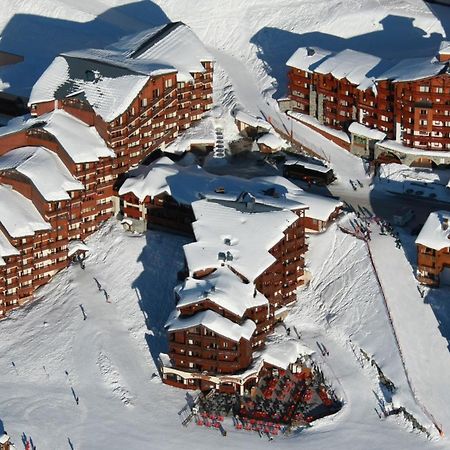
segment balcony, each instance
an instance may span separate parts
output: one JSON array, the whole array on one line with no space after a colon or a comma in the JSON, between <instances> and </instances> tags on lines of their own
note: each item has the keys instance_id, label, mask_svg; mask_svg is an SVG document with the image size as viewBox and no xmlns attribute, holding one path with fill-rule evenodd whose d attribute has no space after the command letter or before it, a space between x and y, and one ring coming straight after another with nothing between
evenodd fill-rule
<instances>
[{"instance_id":1,"label":"balcony","mask_svg":"<svg viewBox=\"0 0 450 450\"><path fill-rule=\"evenodd\" d=\"M418 258L418 265L421 266L426 266L427 268L431 268L435 267L436 261L436 257L432 255L428 255L423 253L419 253Z\"/></svg>"}]
</instances>

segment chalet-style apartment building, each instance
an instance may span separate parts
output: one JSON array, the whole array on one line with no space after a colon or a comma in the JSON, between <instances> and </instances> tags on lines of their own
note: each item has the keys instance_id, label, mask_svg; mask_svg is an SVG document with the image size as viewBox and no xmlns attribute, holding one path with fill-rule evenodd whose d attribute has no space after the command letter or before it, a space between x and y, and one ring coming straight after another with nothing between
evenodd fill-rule
<instances>
[{"instance_id":1,"label":"chalet-style apartment building","mask_svg":"<svg viewBox=\"0 0 450 450\"><path fill-rule=\"evenodd\" d=\"M184 282L174 290L177 302L176 310L168 322L169 353L161 356L161 369L164 382L182 388L207 390L213 388L228 392L240 392L255 384L260 372L268 363L265 356L255 356L262 349L276 322L286 316L288 306L296 302L296 289L310 277L304 268L304 254L307 249L305 233L322 231L339 214L342 204L338 200L318 196L305 192L283 177L264 177L247 180L238 177L213 175L194 165L184 166L164 157L146 166L130 172L118 191L114 206L125 228L141 231L153 226L189 234L196 240L184 247L185 265Z\"/></svg>"},{"instance_id":2,"label":"chalet-style apartment building","mask_svg":"<svg viewBox=\"0 0 450 450\"><path fill-rule=\"evenodd\" d=\"M118 177L143 160L156 149L161 149L210 109L212 102L213 59L194 33L183 23L172 23L125 38L106 49L91 49L61 54L50 65L33 87L29 104L33 117L16 118L0 131L0 317L30 299L37 288L45 283L59 270L67 266L70 260L81 256L88 250L82 241L113 214L113 187Z\"/></svg>"},{"instance_id":3,"label":"chalet-style apartment building","mask_svg":"<svg viewBox=\"0 0 450 450\"><path fill-rule=\"evenodd\" d=\"M430 214L416 240L417 252L417 278L421 283L432 286L438 286L442 284L450 285L450 211L437 211Z\"/></svg>"},{"instance_id":4,"label":"chalet-style apartment building","mask_svg":"<svg viewBox=\"0 0 450 450\"><path fill-rule=\"evenodd\" d=\"M450 164L450 78L449 74L450 42L442 42L438 56L431 58L408 59L395 62L382 60L375 56L351 50L346 50L336 53L312 47L298 49L287 62L290 69L288 86L290 103L287 107L294 111L293 116L358 155L381 162L396 162L409 165L429 166ZM350 138L343 131L350 133Z\"/></svg>"},{"instance_id":5,"label":"chalet-style apartment building","mask_svg":"<svg viewBox=\"0 0 450 450\"><path fill-rule=\"evenodd\" d=\"M258 201L252 194L245 193L238 200L226 201L202 199L192 203L195 219L193 226L195 242L184 246L187 277L181 286L176 289L177 305L176 310L166 325L169 337L169 354L163 356L161 368L164 382L178 387L207 390L213 388L228 392L239 392L255 383L260 367L254 360L254 352L262 348L275 323L286 313L286 306L296 302L296 290L304 281L304 254L307 248L305 240L304 215L306 206L298 204L296 209L291 210L275 208ZM249 369L244 377L239 374Z\"/></svg>"},{"instance_id":6,"label":"chalet-style apartment building","mask_svg":"<svg viewBox=\"0 0 450 450\"><path fill-rule=\"evenodd\" d=\"M129 171L126 179L118 190L118 197L114 198L114 210L123 220L124 227L133 231L143 231L149 228L162 228L193 235L192 227L195 217L192 206L195 201L202 198L218 201L237 201L245 195L250 195L258 201L275 208L294 210L301 205L306 207L303 223L307 232L322 232L341 213L342 202L333 198L323 197L303 190L282 176L259 177L247 179L228 175L224 176L210 174L197 165L184 166L175 163L166 156L134 171Z\"/></svg>"}]
</instances>

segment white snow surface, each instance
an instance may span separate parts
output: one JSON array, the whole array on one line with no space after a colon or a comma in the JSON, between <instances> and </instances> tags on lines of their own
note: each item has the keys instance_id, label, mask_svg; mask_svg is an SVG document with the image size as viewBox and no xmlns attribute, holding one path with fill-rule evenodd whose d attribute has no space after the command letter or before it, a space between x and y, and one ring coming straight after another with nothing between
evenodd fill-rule
<instances>
[{"instance_id":1,"label":"white snow surface","mask_svg":"<svg viewBox=\"0 0 450 450\"><path fill-rule=\"evenodd\" d=\"M439 210L430 214L416 239L416 244L420 244L439 251L445 248L450 248L450 211Z\"/></svg>"},{"instance_id":2,"label":"white snow surface","mask_svg":"<svg viewBox=\"0 0 450 450\"><path fill-rule=\"evenodd\" d=\"M34 235L36 231L51 230L51 225L45 221L32 202L11 188L11 186L0 184L0 222L4 227L9 235L13 238L25 237Z\"/></svg>"},{"instance_id":3,"label":"white snow surface","mask_svg":"<svg viewBox=\"0 0 450 450\"><path fill-rule=\"evenodd\" d=\"M179 299L177 305L177 309L190 305L202 302L208 300L229 311L241 317L242 317L247 309L269 304L267 298L258 291L256 291L253 285L249 283L245 283L227 267L220 267L216 271L200 280L189 277L176 289Z\"/></svg>"},{"instance_id":4,"label":"white snow surface","mask_svg":"<svg viewBox=\"0 0 450 450\"><path fill-rule=\"evenodd\" d=\"M346 403L342 411L293 436L269 443L251 433L237 432L227 423L228 438L199 427L182 428L177 422L177 411L183 406L185 393L149 379L149 374L157 369L149 353L158 353L166 338L162 329L169 312L173 309L172 290L176 283L176 271L182 268L184 238L151 232L144 236L124 235L119 226L107 226L88 243L94 250L85 272L74 265L38 293L38 302L14 313L0 324L0 351L4 357L0 366L1 419L16 444L24 432L32 436L38 448L53 449L67 448L69 437L77 449L105 448L204 449L212 447L227 449L269 448L348 449L427 449L448 448L448 438L436 442L413 432L402 418L392 417L381 421L374 411L383 395L374 369L359 356L360 347L373 356L398 388L393 399L396 405L404 405L431 431L432 427L408 389L399 354L364 244L350 236L332 230L309 239L308 265L313 274L312 284L299 292L299 300L287 322L302 331L302 342L314 349L317 341L323 342L331 353L327 358L316 355L324 371ZM184 20L208 46L216 61L215 100L223 105L213 113L221 114L239 105L255 116L269 117L272 124L329 161L339 180L331 188L333 193L344 192L350 178L369 183L360 160L306 127L280 114L270 95L279 87L283 96L285 73L277 77L277 71L298 46L318 45L336 52L346 48L367 51L374 49L382 56L406 57L429 56L436 51L436 38L444 37L449 17L448 8L417 0L353 0L346 2L323 0L238 1L198 0L157 0L145 3L161 9L170 20ZM136 13L142 5L131 0L98 0L74 2L70 0L13 1L0 0L2 44L25 56L25 63L0 69L0 76L9 90L27 94L42 70L59 52L88 46L98 41L106 45L118 39L104 30L121 30L122 35L146 29L154 16ZM404 320L410 301L395 278L393 289L398 291L398 315L405 325L403 339L410 340L409 353L413 373L426 373L415 385L429 387L422 399L448 432L446 390L440 389L449 372L437 363L449 357L440 347L435 357L429 338L440 334L435 321L421 322L423 312L417 309ZM91 277L96 276L114 297L112 304L107 304ZM270 344L286 343L285 333L277 333ZM379 251L387 258L395 249L393 244ZM236 128L230 123L224 125L224 134L232 134ZM75 404L69 387L80 396L80 406ZM87 307L88 319L83 321L79 305ZM396 261L388 266L388 274L397 273ZM407 278L406 285L416 289L413 278Z\"/></svg>"},{"instance_id":5,"label":"white snow surface","mask_svg":"<svg viewBox=\"0 0 450 450\"><path fill-rule=\"evenodd\" d=\"M70 199L70 192L84 189L83 184L75 179L56 154L42 147L33 147L27 146L12 150L0 157L0 171L14 170L29 178L45 200L49 202L56 201L66 200Z\"/></svg>"}]
</instances>

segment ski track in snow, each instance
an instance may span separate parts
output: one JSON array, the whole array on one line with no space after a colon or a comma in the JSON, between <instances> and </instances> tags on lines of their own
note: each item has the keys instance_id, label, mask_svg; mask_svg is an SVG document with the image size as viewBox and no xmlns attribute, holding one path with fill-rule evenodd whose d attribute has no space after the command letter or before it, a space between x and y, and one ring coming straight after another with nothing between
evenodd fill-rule
<instances>
[{"instance_id":1,"label":"ski track in snow","mask_svg":"<svg viewBox=\"0 0 450 450\"><path fill-rule=\"evenodd\" d=\"M123 386L123 382L119 373L113 364L108 356L102 352L100 352L97 359L97 364L100 372L105 382L112 390L115 395L119 397L122 402L126 405L132 405L132 397L128 390Z\"/></svg>"}]
</instances>

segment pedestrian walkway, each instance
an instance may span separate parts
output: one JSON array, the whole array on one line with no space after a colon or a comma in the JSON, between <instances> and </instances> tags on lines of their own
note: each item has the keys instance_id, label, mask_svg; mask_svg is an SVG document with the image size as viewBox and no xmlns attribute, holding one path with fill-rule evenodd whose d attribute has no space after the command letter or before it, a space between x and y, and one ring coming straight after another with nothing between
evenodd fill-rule
<instances>
[{"instance_id":1,"label":"pedestrian walkway","mask_svg":"<svg viewBox=\"0 0 450 450\"><path fill-rule=\"evenodd\" d=\"M382 287L406 368L411 387L422 407L433 422L445 432L450 433L450 391L442 374L450 373L450 356L447 346L447 342L442 336L439 329L439 324L430 306L425 304L417 288L417 283L411 266L408 261L402 248L398 248L393 237L389 235L380 235L378 225L372 224L372 239L368 243L372 256L374 265Z\"/></svg>"}]
</instances>

